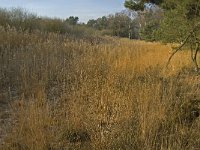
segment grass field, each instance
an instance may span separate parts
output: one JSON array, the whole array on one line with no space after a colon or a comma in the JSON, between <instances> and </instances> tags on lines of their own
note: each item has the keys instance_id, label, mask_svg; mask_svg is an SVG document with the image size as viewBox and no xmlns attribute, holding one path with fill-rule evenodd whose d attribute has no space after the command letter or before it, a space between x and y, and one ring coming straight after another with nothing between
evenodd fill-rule
<instances>
[{"instance_id":1,"label":"grass field","mask_svg":"<svg viewBox=\"0 0 200 150\"><path fill-rule=\"evenodd\" d=\"M200 122L198 118L200 95L200 76L193 71L189 52L185 50L177 54L172 60L168 68L164 67L170 55L170 47L167 45L162 45L158 43L150 43L139 41L106 37L102 38L81 39L77 40L69 38L53 33L44 34L39 32L29 33L20 32L13 29L6 30L0 27L0 101L1 105L0 109L1 127L0 133L1 149L24 150L59 150L63 149L100 150L155 150L180 150L184 149L193 150L200 148Z\"/></svg>"}]
</instances>

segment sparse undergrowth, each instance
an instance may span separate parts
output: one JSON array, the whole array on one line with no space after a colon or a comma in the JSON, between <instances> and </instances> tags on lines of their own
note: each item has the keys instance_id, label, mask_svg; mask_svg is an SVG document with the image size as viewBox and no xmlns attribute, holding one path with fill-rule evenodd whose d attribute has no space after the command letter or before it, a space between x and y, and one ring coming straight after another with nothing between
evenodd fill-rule
<instances>
[{"instance_id":1,"label":"sparse undergrowth","mask_svg":"<svg viewBox=\"0 0 200 150\"><path fill-rule=\"evenodd\" d=\"M2 149L28 150L26 149L35 150L86 149L134 149L138 150L161 149L196 149L200 147L200 135L199 131L200 127L198 116L199 111L200 87L199 83L200 79L199 75L192 73L186 69L191 63L187 59L187 51L181 52L172 62L169 70L163 69L169 55L167 47L156 43L147 43L139 41L133 41L125 39L115 39L111 38L74 40L65 36L53 33L41 34L40 32L26 33L17 31L14 29L5 30L0 27L0 83L0 102L5 105L9 103L9 112L7 118L11 118L8 126L7 122L1 123L1 127L7 131L2 138Z\"/></svg>"}]
</instances>

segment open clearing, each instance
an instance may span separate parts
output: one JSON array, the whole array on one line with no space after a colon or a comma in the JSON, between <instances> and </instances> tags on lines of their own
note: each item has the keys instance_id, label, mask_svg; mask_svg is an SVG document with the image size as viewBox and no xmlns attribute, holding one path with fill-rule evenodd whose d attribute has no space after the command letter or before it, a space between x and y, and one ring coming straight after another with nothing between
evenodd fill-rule
<instances>
[{"instance_id":1,"label":"open clearing","mask_svg":"<svg viewBox=\"0 0 200 150\"><path fill-rule=\"evenodd\" d=\"M93 39L100 41L91 43L91 40L83 39L76 40L64 37L57 34L42 34L37 32L30 34L17 32L13 30L7 31L0 29L0 41L1 45L0 50L0 76L1 128L0 132L3 137L1 139L1 145L3 149L33 149L42 150L49 149L53 150L66 149L148 149L198 149L200 146L200 122L194 113L199 109L200 85L200 76L193 71L189 52L186 50L179 52L173 59L169 67L165 69L165 66L170 54L170 47L166 45L162 45L158 43L150 43L125 39L111 38Z\"/></svg>"}]
</instances>

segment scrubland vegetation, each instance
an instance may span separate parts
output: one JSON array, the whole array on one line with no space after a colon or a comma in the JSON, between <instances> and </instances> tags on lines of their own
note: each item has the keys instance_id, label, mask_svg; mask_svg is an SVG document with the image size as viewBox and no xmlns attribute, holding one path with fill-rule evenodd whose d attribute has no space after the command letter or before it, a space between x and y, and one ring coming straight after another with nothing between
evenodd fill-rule
<instances>
[{"instance_id":1,"label":"scrubland vegetation","mask_svg":"<svg viewBox=\"0 0 200 150\"><path fill-rule=\"evenodd\" d=\"M2 149L73 149L189 149L198 149L200 145L199 122L194 113L199 109L197 98L199 95L199 77L195 72L191 72L190 67L191 62L187 59L188 52L184 51L175 57L172 61L168 69L164 67L169 56L169 47L158 43L148 43L140 41L133 41L126 39L122 39L106 37L102 39L92 39L100 42L93 44L85 39L75 40L59 34L34 32L30 33L17 31L13 28L8 29L0 28L1 58L1 72L0 76L1 84L1 109L9 103L9 111L2 111L1 118L4 118L1 124L3 137L1 137Z\"/></svg>"},{"instance_id":2,"label":"scrubland vegetation","mask_svg":"<svg viewBox=\"0 0 200 150\"><path fill-rule=\"evenodd\" d=\"M87 150L162 150L195 150L200 148L200 122L199 118L200 104L200 80L198 64L200 58L197 54L199 49L199 25L193 27L188 25L192 31L179 29L189 37L185 39L187 43L182 51L173 55L170 64L166 67L170 55L174 53L171 44L162 44L158 42L148 42L124 38L105 36L102 32L106 31L98 26L93 26L92 22L100 22L106 18L103 17L99 20L90 20L91 26L74 23L78 18L72 17L65 20L46 18L40 18L17 9L10 11L0 9L0 149L11 150L72 150L76 149ZM148 22L148 25L141 29L142 35L146 37L148 41L155 41L153 35L161 32L153 28L162 25L157 22ZM174 42L173 46L183 39L179 34L174 39L164 34L165 40ZM118 31L114 34L127 37L129 28L124 32ZM134 4L126 2L127 7L139 8L140 3ZM123 15L109 17L120 19ZM191 52L197 53L189 59ZM196 70L191 66L196 62ZM196 48L191 46L196 44ZM164 18L165 21L170 18Z\"/></svg>"}]
</instances>

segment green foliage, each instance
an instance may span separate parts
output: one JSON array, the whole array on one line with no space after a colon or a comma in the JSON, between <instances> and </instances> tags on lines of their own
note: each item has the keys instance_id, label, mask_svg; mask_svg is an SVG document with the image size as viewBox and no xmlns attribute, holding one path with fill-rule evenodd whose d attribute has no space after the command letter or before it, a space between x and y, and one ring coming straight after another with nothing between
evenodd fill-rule
<instances>
[{"instance_id":1,"label":"green foliage","mask_svg":"<svg viewBox=\"0 0 200 150\"><path fill-rule=\"evenodd\" d=\"M18 31L25 31L32 32L36 30L38 30L44 32L51 32L70 35L71 37L78 36L76 37L88 36L96 34L100 34L104 35L134 38L138 38L138 32L136 32L136 28L132 19L127 15L123 13L117 13L114 15L104 16L95 20L89 20L87 24L82 24L78 23L79 18L74 16L71 16L65 20L64 20L57 18L40 17L25 10L20 8L14 8L9 10L7 9L1 9L0 7L0 26L3 26L4 28L13 27Z\"/></svg>"},{"instance_id":2,"label":"green foliage","mask_svg":"<svg viewBox=\"0 0 200 150\"><path fill-rule=\"evenodd\" d=\"M92 19L87 22L87 26L102 31L103 34L105 35L109 35L123 37L135 38L135 26L133 21L130 17L123 13L115 13L117 14L106 16L108 17L104 16L102 17L97 19L97 20ZM130 36L131 34L131 37Z\"/></svg>"},{"instance_id":3,"label":"green foliage","mask_svg":"<svg viewBox=\"0 0 200 150\"><path fill-rule=\"evenodd\" d=\"M90 27L96 28L95 27L97 23L97 21L93 19L91 19L87 22L87 26Z\"/></svg>"},{"instance_id":4,"label":"green foliage","mask_svg":"<svg viewBox=\"0 0 200 150\"><path fill-rule=\"evenodd\" d=\"M158 5L163 3L163 0L125 0L124 6L129 9L137 11L142 10L144 10L144 4L147 3L152 3Z\"/></svg>"},{"instance_id":5,"label":"green foliage","mask_svg":"<svg viewBox=\"0 0 200 150\"><path fill-rule=\"evenodd\" d=\"M119 13L117 13L114 15L109 17L109 23L110 21L109 27L112 31L115 36L126 37L128 37L129 31L129 25L131 22L130 18L129 17Z\"/></svg>"},{"instance_id":6,"label":"green foliage","mask_svg":"<svg viewBox=\"0 0 200 150\"><path fill-rule=\"evenodd\" d=\"M66 23L70 24L71 25L76 25L78 22L79 18L78 17L70 16L70 17L66 19Z\"/></svg>"},{"instance_id":7,"label":"green foliage","mask_svg":"<svg viewBox=\"0 0 200 150\"><path fill-rule=\"evenodd\" d=\"M109 21L107 17L106 16L102 16L104 17L99 18L96 20L92 19L87 22L87 26L90 27L92 27L99 30L103 30L106 29L109 23Z\"/></svg>"},{"instance_id":8,"label":"green foliage","mask_svg":"<svg viewBox=\"0 0 200 150\"><path fill-rule=\"evenodd\" d=\"M162 21L160 27L161 25L159 32L160 32L159 37L161 41L166 42L175 42L180 43L183 39L188 33L188 23L184 18L184 14L182 9L182 12L180 9L179 11L175 10L171 10L171 11L165 13L165 15ZM180 11L183 13L178 12ZM175 16L177 17L174 17Z\"/></svg>"},{"instance_id":9,"label":"green foliage","mask_svg":"<svg viewBox=\"0 0 200 150\"><path fill-rule=\"evenodd\" d=\"M133 10L137 11L140 10L144 10L144 2L143 1L139 2L138 0L126 0L124 4L125 7L130 9Z\"/></svg>"},{"instance_id":10,"label":"green foliage","mask_svg":"<svg viewBox=\"0 0 200 150\"><path fill-rule=\"evenodd\" d=\"M187 35L191 32L196 24L200 21L199 11L198 7L199 9L200 1L198 5L196 1L192 1L186 0L181 2L179 1L176 2L177 7L174 9L172 9L165 11L165 14L163 19L161 23L160 33L160 37L162 41L171 42L179 42L179 43L184 40ZM198 35L199 29L197 29L196 31L195 29L195 34ZM196 11L192 10L195 9L196 9ZM190 44L189 40L188 43L189 44Z\"/></svg>"},{"instance_id":11,"label":"green foliage","mask_svg":"<svg viewBox=\"0 0 200 150\"><path fill-rule=\"evenodd\" d=\"M141 35L145 40L149 40L151 41L156 39L160 41L166 42L177 43L181 43L181 44L172 54L169 59L167 65L170 61L173 56L180 50L184 47L190 48L191 52L191 58L194 63L195 67L195 70L200 70L199 65L197 61L197 55L200 50L200 1L198 0L169 0L161 1L163 0L158 1L132 0L126 0L124 4L125 6L126 7L132 10L144 10L144 6L145 2L148 2L159 5L164 11L164 16L161 20L160 22L150 22L150 24L147 23L141 31ZM143 6L143 8L139 7L137 6ZM156 34L156 38L154 38L155 36Z\"/></svg>"},{"instance_id":12,"label":"green foliage","mask_svg":"<svg viewBox=\"0 0 200 150\"><path fill-rule=\"evenodd\" d=\"M142 30L141 28L140 34L141 38L147 41L156 41L156 32L159 26L159 24L157 22L153 21L151 22L149 22Z\"/></svg>"},{"instance_id":13,"label":"green foliage","mask_svg":"<svg viewBox=\"0 0 200 150\"><path fill-rule=\"evenodd\" d=\"M160 27L160 20L162 19L163 15L163 13L161 9L159 9L155 11L154 11L150 9L150 10L147 11L138 15L138 16L140 23L140 35L141 39L148 41L153 41L157 40L157 33Z\"/></svg>"},{"instance_id":14,"label":"green foliage","mask_svg":"<svg viewBox=\"0 0 200 150\"><path fill-rule=\"evenodd\" d=\"M165 1L160 5L163 9L168 10L174 9L178 6L175 0L167 0Z\"/></svg>"},{"instance_id":15,"label":"green foliage","mask_svg":"<svg viewBox=\"0 0 200 150\"><path fill-rule=\"evenodd\" d=\"M157 35L156 39L166 42L177 42L179 43L184 40L184 39L198 22L200 21L200 2L196 0L165 0L167 1L160 0L156 1L134 0L126 0L124 4L125 6L126 7L132 10L144 10L144 7L145 2L148 2L156 4L163 8L164 12L164 16L162 20L156 22L155 20L148 23L148 19L147 17L145 18L146 26L141 29L141 31L143 38L148 40L153 38L154 39L152 36L153 30L156 30ZM142 6L143 8L137 8L138 5ZM157 31L158 28L157 27L161 28ZM197 33L194 34L198 35Z\"/></svg>"}]
</instances>

